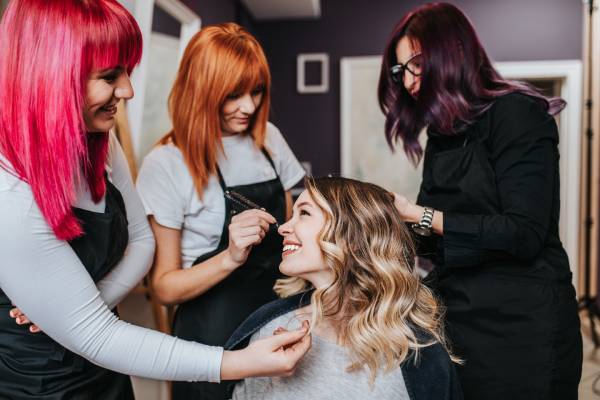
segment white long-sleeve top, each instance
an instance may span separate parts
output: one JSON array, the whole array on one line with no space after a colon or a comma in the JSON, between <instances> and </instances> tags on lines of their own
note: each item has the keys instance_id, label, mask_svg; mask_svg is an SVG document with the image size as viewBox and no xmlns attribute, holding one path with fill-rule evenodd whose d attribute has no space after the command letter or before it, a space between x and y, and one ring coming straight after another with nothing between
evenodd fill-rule
<instances>
[{"instance_id":1,"label":"white long-sleeve top","mask_svg":"<svg viewBox=\"0 0 600 400\"><path fill-rule=\"evenodd\" d=\"M95 284L68 242L57 239L34 200L30 186L5 169L0 168L0 287L14 304L49 336L64 347L105 368L132 375L155 379L219 382L223 349L182 340L156 331L135 326L120 320L110 311L142 278L151 266L154 252L154 241L143 207L134 187L124 154L115 137L111 134L107 164L110 179L123 196L128 218L129 243L123 258L107 276ZM105 202L94 203L86 184L82 184L77 193L76 207L96 212L104 212ZM3 165L8 162L2 157Z\"/></svg>"}]
</instances>

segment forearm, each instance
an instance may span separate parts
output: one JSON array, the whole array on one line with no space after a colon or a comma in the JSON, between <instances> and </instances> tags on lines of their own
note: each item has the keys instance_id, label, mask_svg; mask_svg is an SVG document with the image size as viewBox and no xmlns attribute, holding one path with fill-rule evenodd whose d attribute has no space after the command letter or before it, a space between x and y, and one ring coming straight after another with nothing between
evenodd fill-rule
<instances>
[{"instance_id":1,"label":"forearm","mask_svg":"<svg viewBox=\"0 0 600 400\"><path fill-rule=\"evenodd\" d=\"M232 260L227 249L203 262L196 264L189 268L184 269L180 268L172 269L160 275L153 274L153 286L154 292L160 302L167 305L171 305L183 303L203 294L229 276L239 265Z\"/></svg>"},{"instance_id":2,"label":"forearm","mask_svg":"<svg viewBox=\"0 0 600 400\"><path fill-rule=\"evenodd\" d=\"M547 232L547 228L536 221L521 215L508 214L488 215L475 215L452 213L446 213L445 228L446 234L444 238L444 251L446 263L450 266L454 265L463 266L476 265L491 260L498 260L504 258L525 261L533 260L539 253L543 249Z\"/></svg>"},{"instance_id":3,"label":"forearm","mask_svg":"<svg viewBox=\"0 0 600 400\"><path fill-rule=\"evenodd\" d=\"M74 342L75 348L83 356L103 367L123 373L153 379L191 381L207 381L218 382L220 378L220 370L222 351L220 347L207 346L194 342L186 341L151 330L131 325L115 318L100 329L85 329L90 332L82 332L77 336L89 339L84 347Z\"/></svg>"},{"instance_id":4,"label":"forearm","mask_svg":"<svg viewBox=\"0 0 600 400\"><path fill-rule=\"evenodd\" d=\"M477 265L491 258L497 259L502 252L508 257L525 260L534 258L542 248L544 239L545 227L538 225L536 221L517 215L504 214L492 215L476 215L452 213L447 214L445 219L443 211L434 210L432 225L432 231L436 234L443 237L444 259L446 265L451 266L457 265L462 266ZM420 222L424 207L411 204L404 215L406 222L410 224Z\"/></svg>"},{"instance_id":5,"label":"forearm","mask_svg":"<svg viewBox=\"0 0 600 400\"><path fill-rule=\"evenodd\" d=\"M246 357L243 356L244 349L240 350L232 351L224 351L222 357L220 374L221 380L237 380L246 378L252 375L250 366L245 364Z\"/></svg>"}]
</instances>

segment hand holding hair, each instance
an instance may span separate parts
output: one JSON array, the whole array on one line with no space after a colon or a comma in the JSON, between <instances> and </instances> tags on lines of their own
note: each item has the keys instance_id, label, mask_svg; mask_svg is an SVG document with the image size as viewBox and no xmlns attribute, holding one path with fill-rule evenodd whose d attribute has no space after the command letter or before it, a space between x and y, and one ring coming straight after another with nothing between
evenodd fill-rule
<instances>
[{"instance_id":1,"label":"hand holding hair","mask_svg":"<svg viewBox=\"0 0 600 400\"><path fill-rule=\"evenodd\" d=\"M393 192L394 198L394 204L404 222L418 222L420 219L422 211L419 206L410 202L405 196Z\"/></svg>"},{"instance_id":2,"label":"hand holding hair","mask_svg":"<svg viewBox=\"0 0 600 400\"><path fill-rule=\"evenodd\" d=\"M393 192L394 198L394 204L400 215L403 222L414 223L419 223L424 213L424 207L411 202L404 196ZM444 230L443 223L443 212L438 210L434 210L431 228L437 235L443 235Z\"/></svg>"},{"instance_id":3,"label":"hand holding hair","mask_svg":"<svg viewBox=\"0 0 600 400\"><path fill-rule=\"evenodd\" d=\"M311 338L308 321L304 321L300 330L282 332L270 337L261 339L253 342L245 349L234 351L224 351L221 367L221 380L232 380L258 376L292 376L300 360L311 347Z\"/></svg>"}]
</instances>

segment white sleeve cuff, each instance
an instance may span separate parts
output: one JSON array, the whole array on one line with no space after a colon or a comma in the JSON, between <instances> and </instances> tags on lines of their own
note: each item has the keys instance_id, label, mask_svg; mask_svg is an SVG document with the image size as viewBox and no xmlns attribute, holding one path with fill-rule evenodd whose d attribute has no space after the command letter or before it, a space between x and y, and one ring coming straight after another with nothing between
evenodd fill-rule
<instances>
[{"instance_id":1,"label":"white sleeve cuff","mask_svg":"<svg viewBox=\"0 0 600 400\"><path fill-rule=\"evenodd\" d=\"M210 346L212 347L208 347L209 352L208 357L209 360L208 365L207 378L208 376L208 382L215 383L220 383L221 379L221 366L224 349L221 347L214 347Z\"/></svg>"}]
</instances>

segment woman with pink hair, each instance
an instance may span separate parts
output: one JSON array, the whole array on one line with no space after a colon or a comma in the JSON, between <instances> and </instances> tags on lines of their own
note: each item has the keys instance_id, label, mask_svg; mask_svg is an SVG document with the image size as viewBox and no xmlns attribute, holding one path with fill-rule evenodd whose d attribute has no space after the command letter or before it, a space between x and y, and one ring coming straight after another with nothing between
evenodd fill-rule
<instances>
[{"instance_id":1,"label":"woman with pink hair","mask_svg":"<svg viewBox=\"0 0 600 400\"><path fill-rule=\"evenodd\" d=\"M182 340L120 321L111 311L148 271L154 255L154 241L141 203L135 191L123 152L110 130L113 126L117 102L134 96L128 75L141 58L142 40L139 28L131 15L115 0L21 0L11 2L0 25L0 214L0 255L0 398L23 399L129 399L133 397L128 374L156 379L198 381L215 381L261 375L290 374L311 343L305 328L287 335L270 338L236 352L225 352L220 348ZM16 325L9 314L14 305L20 310ZM23 323L30 320L44 332L35 332L36 328L27 329Z\"/></svg>"}]
</instances>

